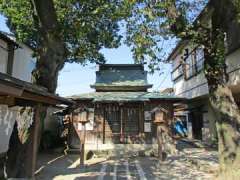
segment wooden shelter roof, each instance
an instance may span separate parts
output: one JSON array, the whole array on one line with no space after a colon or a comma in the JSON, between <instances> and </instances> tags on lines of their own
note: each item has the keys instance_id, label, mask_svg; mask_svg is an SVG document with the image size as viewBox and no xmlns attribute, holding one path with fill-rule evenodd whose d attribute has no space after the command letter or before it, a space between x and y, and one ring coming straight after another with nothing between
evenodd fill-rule
<instances>
[{"instance_id":1,"label":"wooden shelter roof","mask_svg":"<svg viewBox=\"0 0 240 180\"><path fill-rule=\"evenodd\" d=\"M162 94L158 92L94 92L92 93L82 94L78 95L74 95L68 98L72 100L81 101L82 99L82 101L86 100L96 102L142 102L154 100L164 100L177 102L175 101L181 101L185 99L177 96L175 96Z\"/></svg>"},{"instance_id":2,"label":"wooden shelter roof","mask_svg":"<svg viewBox=\"0 0 240 180\"><path fill-rule=\"evenodd\" d=\"M7 100L6 98L13 98L28 101L34 102L38 102L53 105L59 104L63 104L70 105L74 103L74 102L68 99L60 97L54 94L48 92L47 89L39 86L34 85L31 83L20 80L3 73L0 73L0 99L2 104L4 101L4 99Z\"/></svg>"},{"instance_id":3,"label":"wooden shelter roof","mask_svg":"<svg viewBox=\"0 0 240 180\"><path fill-rule=\"evenodd\" d=\"M10 38L2 31L0 31L0 39L1 39L9 43L11 43L15 45L15 46L19 46L15 41Z\"/></svg>"}]
</instances>

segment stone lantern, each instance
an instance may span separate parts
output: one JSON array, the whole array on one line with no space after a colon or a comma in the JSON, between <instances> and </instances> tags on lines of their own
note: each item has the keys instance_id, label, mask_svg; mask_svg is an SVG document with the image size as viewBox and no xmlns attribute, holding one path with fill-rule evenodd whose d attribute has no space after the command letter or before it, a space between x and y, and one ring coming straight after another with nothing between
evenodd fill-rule
<instances>
[{"instance_id":1,"label":"stone lantern","mask_svg":"<svg viewBox=\"0 0 240 180\"><path fill-rule=\"evenodd\" d=\"M158 156L161 161L163 160L163 136L162 138L164 131L164 127L166 124L166 120L167 116L166 118L167 113L165 109L161 108L158 108L154 110L154 113L155 117L153 122L156 124L157 128L157 132L156 136L158 144Z\"/></svg>"}]
</instances>

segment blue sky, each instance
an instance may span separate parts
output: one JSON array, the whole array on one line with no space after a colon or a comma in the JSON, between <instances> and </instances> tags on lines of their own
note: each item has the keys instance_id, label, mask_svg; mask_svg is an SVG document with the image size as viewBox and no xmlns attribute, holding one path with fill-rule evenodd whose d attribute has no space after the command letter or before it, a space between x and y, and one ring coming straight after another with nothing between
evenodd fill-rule
<instances>
[{"instance_id":1,"label":"blue sky","mask_svg":"<svg viewBox=\"0 0 240 180\"><path fill-rule=\"evenodd\" d=\"M95 64L91 64L84 66L74 63L72 64L66 64L62 71L61 71L59 75L57 93L62 96L69 96L75 94L85 93L95 91L89 87L91 83L92 85L95 81L95 72L96 68ZM105 56L108 63L115 64L113 63L120 64L134 63L130 49L127 46L123 45L116 49L103 49L102 51ZM167 88L172 86L171 77L171 65L165 64L162 68L162 74L156 73L148 75L148 79L149 83L153 84L153 88L150 90L159 90ZM3 31L10 32L5 23L6 19L2 16L0 14L0 30ZM170 45L166 44L165 49L167 53L171 49Z\"/></svg>"}]
</instances>

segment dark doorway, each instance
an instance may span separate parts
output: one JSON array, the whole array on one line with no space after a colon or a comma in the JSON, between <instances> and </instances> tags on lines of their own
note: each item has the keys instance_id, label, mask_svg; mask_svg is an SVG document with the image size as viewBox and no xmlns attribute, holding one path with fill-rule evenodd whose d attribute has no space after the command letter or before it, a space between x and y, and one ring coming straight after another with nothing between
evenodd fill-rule
<instances>
[{"instance_id":1,"label":"dark doorway","mask_svg":"<svg viewBox=\"0 0 240 180\"><path fill-rule=\"evenodd\" d=\"M190 113L189 114L189 119L192 123L192 135L194 139L202 140L202 134L203 120L203 116L202 112L192 112Z\"/></svg>"}]
</instances>

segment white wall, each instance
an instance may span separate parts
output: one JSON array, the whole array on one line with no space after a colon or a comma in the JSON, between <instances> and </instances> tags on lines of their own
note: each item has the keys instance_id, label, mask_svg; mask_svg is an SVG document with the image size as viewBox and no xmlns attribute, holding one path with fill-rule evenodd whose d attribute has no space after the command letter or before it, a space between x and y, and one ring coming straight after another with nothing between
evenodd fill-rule
<instances>
[{"instance_id":1,"label":"white wall","mask_svg":"<svg viewBox=\"0 0 240 180\"><path fill-rule=\"evenodd\" d=\"M177 95L183 97L189 98L193 98L205 95L206 94L208 94L208 86L206 82L206 80L202 71L201 73L196 76L195 76L190 79L189 79L186 81L183 77L177 81L174 85L174 91L175 95Z\"/></svg>"},{"instance_id":2,"label":"white wall","mask_svg":"<svg viewBox=\"0 0 240 180\"><path fill-rule=\"evenodd\" d=\"M34 58L32 57L33 51L27 46L23 44L20 44L21 47L16 50L15 49L14 55L14 59L12 75L14 77L23 80L23 81L32 82L32 71L35 67L36 63L36 58Z\"/></svg>"}]
</instances>

